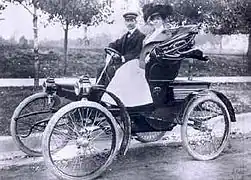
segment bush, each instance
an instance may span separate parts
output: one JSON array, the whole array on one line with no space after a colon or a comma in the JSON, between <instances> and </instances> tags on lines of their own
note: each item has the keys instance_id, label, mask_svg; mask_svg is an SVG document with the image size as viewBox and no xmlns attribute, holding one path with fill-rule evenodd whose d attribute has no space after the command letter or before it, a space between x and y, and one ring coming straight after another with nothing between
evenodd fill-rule
<instances>
[{"instance_id":1,"label":"bush","mask_svg":"<svg viewBox=\"0 0 251 180\"><path fill-rule=\"evenodd\" d=\"M27 78L34 77L34 53L32 49L22 48L24 49L22 49L17 46L6 46L6 45L0 47L0 64L1 62L0 71L0 77L3 78ZM55 54L51 53L47 54L40 54L39 57L41 64L40 73L41 77L46 77L51 74L55 70L52 70L52 66L56 67L57 66L54 62L58 62L59 57Z\"/></svg>"}]
</instances>

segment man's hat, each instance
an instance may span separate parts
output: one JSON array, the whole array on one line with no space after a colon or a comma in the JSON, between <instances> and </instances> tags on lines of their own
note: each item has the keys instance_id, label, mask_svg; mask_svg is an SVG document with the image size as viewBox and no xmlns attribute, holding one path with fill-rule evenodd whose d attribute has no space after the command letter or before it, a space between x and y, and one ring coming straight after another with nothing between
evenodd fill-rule
<instances>
[{"instance_id":1,"label":"man's hat","mask_svg":"<svg viewBox=\"0 0 251 180\"><path fill-rule=\"evenodd\" d=\"M161 4L156 5L153 3L149 3L151 4L147 4L143 6L143 17L145 22L147 22L148 18L152 16L157 14L161 16L164 20L167 16L169 16L173 14L173 9L171 5L159 5Z\"/></svg>"},{"instance_id":2,"label":"man's hat","mask_svg":"<svg viewBox=\"0 0 251 180\"><path fill-rule=\"evenodd\" d=\"M123 16L125 19L136 19L138 15L138 13L136 12L130 11L128 11L124 13Z\"/></svg>"}]
</instances>

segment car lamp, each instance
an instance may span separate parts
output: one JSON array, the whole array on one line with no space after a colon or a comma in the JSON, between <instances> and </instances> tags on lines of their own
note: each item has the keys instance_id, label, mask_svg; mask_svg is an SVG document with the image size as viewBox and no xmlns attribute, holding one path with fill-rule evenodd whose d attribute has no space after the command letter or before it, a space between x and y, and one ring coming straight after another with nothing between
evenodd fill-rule
<instances>
[{"instance_id":1,"label":"car lamp","mask_svg":"<svg viewBox=\"0 0 251 180\"><path fill-rule=\"evenodd\" d=\"M90 80L88 76L83 76L79 78L79 79L74 85L75 94L78 96L85 96L89 95L89 93L91 89L92 85L91 87L91 83Z\"/></svg>"},{"instance_id":2,"label":"car lamp","mask_svg":"<svg viewBox=\"0 0 251 180\"><path fill-rule=\"evenodd\" d=\"M43 87L43 91L49 94L54 94L57 90L57 88L54 78L47 78L46 81L45 80L42 86Z\"/></svg>"}]
</instances>

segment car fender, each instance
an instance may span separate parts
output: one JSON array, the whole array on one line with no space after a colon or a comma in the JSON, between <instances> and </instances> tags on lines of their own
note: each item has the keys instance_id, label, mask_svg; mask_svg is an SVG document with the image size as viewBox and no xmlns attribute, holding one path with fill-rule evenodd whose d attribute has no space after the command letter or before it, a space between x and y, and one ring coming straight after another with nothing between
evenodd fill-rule
<instances>
[{"instance_id":1,"label":"car fender","mask_svg":"<svg viewBox=\"0 0 251 180\"><path fill-rule=\"evenodd\" d=\"M230 101L223 93L214 90L210 90L209 89L205 90L201 90L195 91L189 94L185 99L184 105L179 115L178 122L179 124L183 124L183 115L186 111L186 110L190 103L192 103L194 99L195 99L201 96L206 95L210 95L208 94L214 95L221 99L222 101L226 106L229 112L231 122L236 122L235 110L234 109Z\"/></svg>"},{"instance_id":2,"label":"car fender","mask_svg":"<svg viewBox=\"0 0 251 180\"><path fill-rule=\"evenodd\" d=\"M210 90L217 95L223 102L226 106L229 112L231 120L231 122L236 122L235 110L234 109L231 102L230 101L224 94L215 90Z\"/></svg>"}]
</instances>

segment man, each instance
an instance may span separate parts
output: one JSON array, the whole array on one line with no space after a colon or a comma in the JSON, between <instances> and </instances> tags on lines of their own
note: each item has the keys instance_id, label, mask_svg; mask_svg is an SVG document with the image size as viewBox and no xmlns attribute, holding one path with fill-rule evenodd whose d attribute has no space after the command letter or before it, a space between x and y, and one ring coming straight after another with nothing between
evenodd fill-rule
<instances>
[{"instance_id":1,"label":"man","mask_svg":"<svg viewBox=\"0 0 251 180\"><path fill-rule=\"evenodd\" d=\"M125 24L128 30L122 37L113 42L109 44L109 48L110 47L118 51L122 56L123 57L117 56L113 56L113 63L107 67L107 69L105 73L102 77L100 81L100 82L97 83L104 85L105 87L107 86L114 75L116 70L124 63L125 63L133 59L138 59L142 48L142 44L145 37L145 35L138 30L137 27L137 18L138 14L134 12L127 12L123 15ZM99 77L103 69L104 68L100 69L99 68L98 77Z\"/></svg>"},{"instance_id":2,"label":"man","mask_svg":"<svg viewBox=\"0 0 251 180\"><path fill-rule=\"evenodd\" d=\"M137 22L136 17L137 19L138 14L134 12L128 12L123 15L125 22L125 24L128 30L128 32L114 42L110 43L109 46L110 47L120 52L123 57L122 60L126 62L130 60L139 58L139 54L140 54L142 48L142 44L145 37L145 35L138 30L137 27Z\"/></svg>"}]
</instances>

